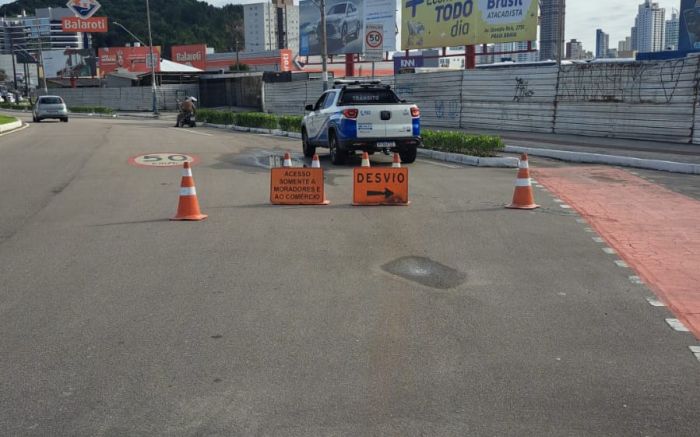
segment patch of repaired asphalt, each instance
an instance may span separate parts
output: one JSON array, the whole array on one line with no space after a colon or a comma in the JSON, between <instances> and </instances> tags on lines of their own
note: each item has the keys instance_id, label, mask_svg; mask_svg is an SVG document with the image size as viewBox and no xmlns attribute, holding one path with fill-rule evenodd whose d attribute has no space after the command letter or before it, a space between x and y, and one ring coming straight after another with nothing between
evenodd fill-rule
<instances>
[{"instance_id":1,"label":"patch of repaired asphalt","mask_svg":"<svg viewBox=\"0 0 700 437\"><path fill-rule=\"evenodd\" d=\"M419 257L410 256L397 259L382 266L382 269L387 272L432 288L441 289L450 289L458 286L465 282L466 278L465 274L457 270L425 257Z\"/></svg>"}]
</instances>

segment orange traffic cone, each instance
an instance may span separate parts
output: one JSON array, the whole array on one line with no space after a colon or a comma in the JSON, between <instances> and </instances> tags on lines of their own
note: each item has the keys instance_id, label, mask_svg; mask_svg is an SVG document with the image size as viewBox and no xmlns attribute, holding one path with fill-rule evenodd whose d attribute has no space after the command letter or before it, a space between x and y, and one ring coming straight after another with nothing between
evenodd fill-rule
<instances>
[{"instance_id":1,"label":"orange traffic cone","mask_svg":"<svg viewBox=\"0 0 700 437\"><path fill-rule=\"evenodd\" d=\"M369 155L367 152L363 152L362 158L361 167L371 167L369 159Z\"/></svg>"},{"instance_id":2,"label":"orange traffic cone","mask_svg":"<svg viewBox=\"0 0 700 437\"><path fill-rule=\"evenodd\" d=\"M290 155L287 151L284 156L283 167L292 167L292 163Z\"/></svg>"},{"instance_id":3,"label":"orange traffic cone","mask_svg":"<svg viewBox=\"0 0 700 437\"><path fill-rule=\"evenodd\" d=\"M393 156L393 159L392 168L401 168L401 159L399 154L395 152Z\"/></svg>"},{"instance_id":4,"label":"orange traffic cone","mask_svg":"<svg viewBox=\"0 0 700 437\"><path fill-rule=\"evenodd\" d=\"M539 208L539 205L535 204L533 191L530 180L528 158L526 153L523 153L519 163L519 168L512 204L507 206L507 208L516 209L522 209L529 210Z\"/></svg>"},{"instance_id":5,"label":"orange traffic cone","mask_svg":"<svg viewBox=\"0 0 700 437\"><path fill-rule=\"evenodd\" d=\"M180 193L178 209L175 217L170 220L179 220L198 221L206 219L208 216L201 213L197 197L195 185L189 161L185 162L183 168Z\"/></svg>"},{"instance_id":6,"label":"orange traffic cone","mask_svg":"<svg viewBox=\"0 0 700 437\"><path fill-rule=\"evenodd\" d=\"M319 158L317 154L314 154L312 160L311 168L321 168Z\"/></svg>"}]
</instances>

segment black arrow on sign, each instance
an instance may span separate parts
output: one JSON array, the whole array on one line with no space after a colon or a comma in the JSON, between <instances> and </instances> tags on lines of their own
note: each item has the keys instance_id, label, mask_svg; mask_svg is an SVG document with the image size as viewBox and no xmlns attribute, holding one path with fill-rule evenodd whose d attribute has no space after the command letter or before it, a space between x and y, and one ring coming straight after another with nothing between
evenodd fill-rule
<instances>
[{"instance_id":1,"label":"black arrow on sign","mask_svg":"<svg viewBox=\"0 0 700 437\"><path fill-rule=\"evenodd\" d=\"M368 197L373 196L383 196L388 199L389 198L395 194L392 191L387 188L383 191L367 191L367 195Z\"/></svg>"}]
</instances>

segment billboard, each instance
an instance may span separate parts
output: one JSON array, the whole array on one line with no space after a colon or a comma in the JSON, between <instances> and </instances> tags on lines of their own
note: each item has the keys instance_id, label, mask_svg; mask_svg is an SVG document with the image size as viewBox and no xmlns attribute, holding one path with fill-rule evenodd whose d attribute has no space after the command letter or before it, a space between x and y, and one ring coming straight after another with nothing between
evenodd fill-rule
<instances>
[{"instance_id":1,"label":"billboard","mask_svg":"<svg viewBox=\"0 0 700 437\"><path fill-rule=\"evenodd\" d=\"M384 32L383 51L396 51L396 39L394 30L396 26L396 0L326 0L326 19L328 54L363 53L365 29L366 24L378 24L383 26ZM314 0L301 0L300 5L300 56L313 56L321 54L321 16L319 7Z\"/></svg>"},{"instance_id":2,"label":"billboard","mask_svg":"<svg viewBox=\"0 0 700 437\"><path fill-rule=\"evenodd\" d=\"M150 54L149 46L140 46L138 47L121 47L99 48L98 53L100 71L103 76L119 69L124 69L131 72L143 73L151 71ZM154 47L155 69L156 73L160 71L160 47Z\"/></svg>"},{"instance_id":3,"label":"billboard","mask_svg":"<svg viewBox=\"0 0 700 437\"><path fill-rule=\"evenodd\" d=\"M438 48L443 47L537 40L538 12L538 1L532 0L402 0L402 49Z\"/></svg>"},{"instance_id":4,"label":"billboard","mask_svg":"<svg viewBox=\"0 0 700 437\"><path fill-rule=\"evenodd\" d=\"M679 37L678 47L680 52L700 51L700 0L682 0L681 7Z\"/></svg>"},{"instance_id":5,"label":"billboard","mask_svg":"<svg viewBox=\"0 0 700 437\"><path fill-rule=\"evenodd\" d=\"M92 77L96 76L96 60L93 49L60 49L58 50L48 50L42 52L45 74L47 78L53 78L62 77L66 78L73 77Z\"/></svg>"},{"instance_id":6,"label":"billboard","mask_svg":"<svg viewBox=\"0 0 700 437\"><path fill-rule=\"evenodd\" d=\"M171 57L172 61L182 64L188 65L206 71L207 65L206 44L196 44L194 45L186 45L172 46L171 51Z\"/></svg>"}]
</instances>

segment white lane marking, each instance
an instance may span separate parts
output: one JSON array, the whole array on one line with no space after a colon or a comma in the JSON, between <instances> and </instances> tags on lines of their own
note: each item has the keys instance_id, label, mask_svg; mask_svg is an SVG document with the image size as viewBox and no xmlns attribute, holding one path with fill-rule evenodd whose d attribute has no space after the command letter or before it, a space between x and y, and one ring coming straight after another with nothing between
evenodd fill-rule
<instances>
[{"instance_id":1,"label":"white lane marking","mask_svg":"<svg viewBox=\"0 0 700 437\"><path fill-rule=\"evenodd\" d=\"M584 228L585 232L590 233L594 233L595 231L591 228L585 228L585 230Z\"/></svg>"},{"instance_id":2,"label":"white lane marking","mask_svg":"<svg viewBox=\"0 0 700 437\"><path fill-rule=\"evenodd\" d=\"M563 204L564 202L564 201L557 198L556 198L552 200L556 203L558 203Z\"/></svg>"},{"instance_id":3,"label":"white lane marking","mask_svg":"<svg viewBox=\"0 0 700 437\"><path fill-rule=\"evenodd\" d=\"M193 131L188 129L178 128L173 127L170 129L176 129L180 132L187 132L193 134L207 136L213 136L213 134L206 133L202 132Z\"/></svg>"},{"instance_id":4,"label":"white lane marking","mask_svg":"<svg viewBox=\"0 0 700 437\"><path fill-rule=\"evenodd\" d=\"M627 263L625 261L621 260L616 260L614 261L617 266L623 268L627 268L629 267Z\"/></svg>"},{"instance_id":5,"label":"white lane marking","mask_svg":"<svg viewBox=\"0 0 700 437\"><path fill-rule=\"evenodd\" d=\"M652 306L657 307L665 307L666 305L656 297L647 297L646 299L648 303Z\"/></svg>"},{"instance_id":6,"label":"white lane marking","mask_svg":"<svg viewBox=\"0 0 700 437\"><path fill-rule=\"evenodd\" d=\"M462 168L461 166L451 165L432 161L420 159L417 160L420 162L425 163L437 166L449 168L454 169L458 169Z\"/></svg>"},{"instance_id":7,"label":"white lane marking","mask_svg":"<svg viewBox=\"0 0 700 437\"><path fill-rule=\"evenodd\" d=\"M631 283L639 285L643 285L644 283L642 279L639 276L633 275L628 277Z\"/></svg>"},{"instance_id":8,"label":"white lane marking","mask_svg":"<svg viewBox=\"0 0 700 437\"><path fill-rule=\"evenodd\" d=\"M673 329L678 332L690 332L689 330L680 320L671 318L670 318L665 319L665 320L669 326Z\"/></svg>"},{"instance_id":9,"label":"white lane marking","mask_svg":"<svg viewBox=\"0 0 700 437\"><path fill-rule=\"evenodd\" d=\"M601 249L607 254L612 255L616 254L616 251L614 249L607 247L605 247Z\"/></svg>"},{"instance_id":10,"label":"white lane marking","mask_svg":"<svg viewBox=\"0 0 700 437\"><path fill-rule=\"evenodd\" d=\"M689 347L691 351L700 362L700 346L689 346Z\"/></svg>"},{"instance_id":11,"label":"white lane marking","mask_svg":"<svg viewBox=\"0 0 700 437\"><path fill-rule=\"evenodd\" d=\"M572 207L568 205L564 204L560 204L559 206L564 209L572 209Z\"/></svg>"},{"instance_id":12,"label":"white lane marking","mask_svg":"<svg viewBox=\"0 0 700 437\"><path fill-rule=\"evenodd\" d=\"M533 184L538 184L540 183L536 180L531 178L532 179L530 179Z\"/></svg>"},{"instance_id":13,"label":"white lane marking","mask_svg":"<svg viewBox=\"0 0 700 437\"><path fill-rule=\"evenodd\" d=\"M592 240L597 243L604 243L604 239L600 237L594 236L596 237L592 237Z\"/></svg>"},{"instance_id":14,"label":"white lane marking","mask_svg":"<svg viewBox=\"0 0 700 437\"><path fill-rule=\"evenodd\" d=\"M582 224L586 224L586 220L581 218L577 218L576 221L577 223Z\"/></svg>"}]
</instances>

